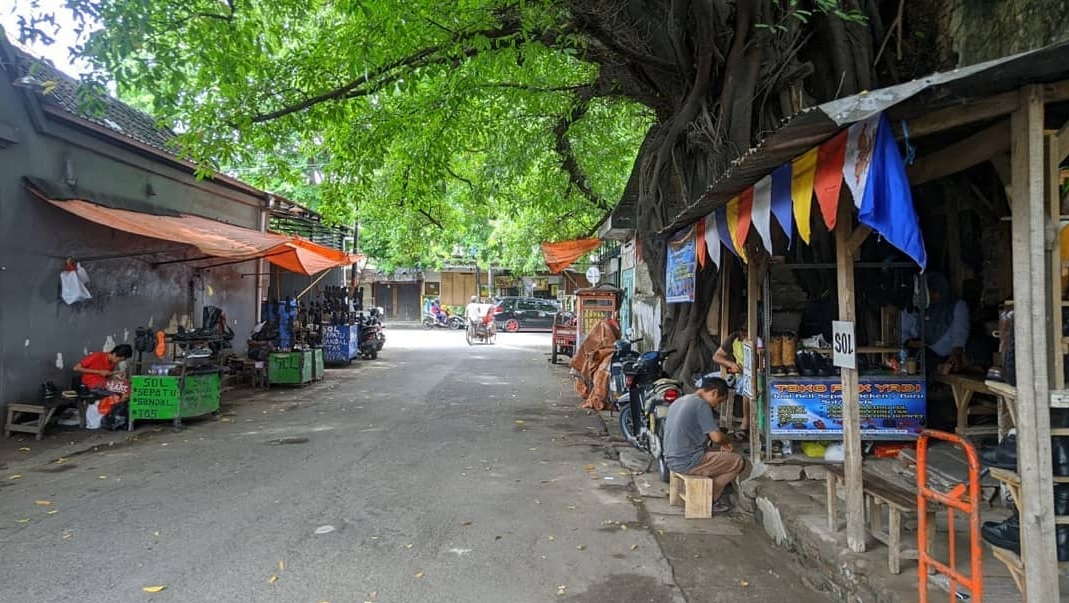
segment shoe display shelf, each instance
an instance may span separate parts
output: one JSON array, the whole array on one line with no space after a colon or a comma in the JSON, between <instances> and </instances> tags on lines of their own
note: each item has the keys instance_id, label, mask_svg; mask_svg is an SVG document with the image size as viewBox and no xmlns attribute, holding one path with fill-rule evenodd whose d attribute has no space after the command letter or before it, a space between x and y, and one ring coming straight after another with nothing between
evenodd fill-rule
<instances>
[{"instance_id":1,"label":"shoe display shelf","mask_svg":"<svg viewBox=\"0 0 1069 603\"><path fill-rule=\"evenodd\" d=\"M1027 561L1019 554L1011 550L993 545L988 543L992 550L993 556L1005 564L1020 592L1024 595L1025 591L1024 575ZM992 466L989 470L992 477L1000 482L1010 493L1018 515L1023 514L1021 478L1017 472ZM1051 437L1069 437L1069 428L1051 428ZM1056 526L1069 526L1069 515L1057 515L1054 521ZM1069 484L1069 476L1053 476L1053 484ZM1059 571L1069 569L1069 562L1058 562ZM999 384L1006 387L1013 387L1006 384Z\"/></svg>"}]
</instances>

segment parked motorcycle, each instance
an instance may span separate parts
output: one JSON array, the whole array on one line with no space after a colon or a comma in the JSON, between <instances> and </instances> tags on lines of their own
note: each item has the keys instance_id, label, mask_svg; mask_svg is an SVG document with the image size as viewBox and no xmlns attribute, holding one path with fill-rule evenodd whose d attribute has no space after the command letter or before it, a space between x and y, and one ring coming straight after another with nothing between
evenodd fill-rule
<instances>
[{"instance_id":1,"label":"parked motorcycle","mask_svg":"<svg viewBox=\"0 0 1069 603\"><path fill-rule=\"evenodd\" d=\"M642 338L630 339L630 330L627 335L615 342L613 355L610 363L609 400L613 405L617 405L619 398L627 393L628 389L623 367L626 362L633 362L639 358L638 352L633 349L633 344L639 342Z\"/></svg>"},{"instance_id":2,"label":"parked motorcycle","mask_svg":"<svg viewBox=\"0 0 1069 603\"><path fill-rule=\"evenodd\" d=\"M632 445L650 455L650 466L657 462L659 476L664 483L669 481L670 471L666 463L663 449L664 425L669 405L682 396L682 382L668 377L663 367L664 360L675 351L664 352L655 350L641 354L637 360L624 361L622 368L629 391L618 399L621 432Z\"/></svg>"},{"instance_id":3,"label":"parked motorcycle","mask_svg":"<svg viewBox=\"0 0 1069 603\"><path fill-rule=\"evenodd\" d=\"M466 328L466 322L463 316L451 314L445 310L446 318L443 320L431 314L427 313L423 314L422 325L424 329L432 329L436 328L455 329L459 330Z\"/></svg>"},{"instance_id":4,"label":"parked motorcycle","mask_svg":"<svg viewBox=\"0 0 1069 603\"><path fill-rule=\"evenodd\" d=\"M358 313L359 327L359 336L358 349L362 357L366 359L375 359L384 346L385 336L381 318L383 314L382 308L375 307L366 312Z\"/></svg>"}]
</instances>

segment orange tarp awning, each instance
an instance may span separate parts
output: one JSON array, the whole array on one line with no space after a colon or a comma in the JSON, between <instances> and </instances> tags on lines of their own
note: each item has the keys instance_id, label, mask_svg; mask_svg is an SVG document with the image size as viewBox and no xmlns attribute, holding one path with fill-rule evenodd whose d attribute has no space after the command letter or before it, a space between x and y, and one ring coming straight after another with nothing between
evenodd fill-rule
<instances>
[{"instance_id":1,"label":"orange tarp awning","mask_svg":"<svg viewBox=\"0 0 1069 603\"><path fill-rule=\"evenodd\" d=\"M601 240L596 238L587 238L553 243L545 242L541 243L542 252L547 266L552 274L558 274L580 257L601 245Z\"/></svg>"},{"instance_id":2,"label":"orange tarp awning","mask_svg":"<svg viewBox=\"0 0 1069 603\"><path fill-rule=\"evenodd\" d=\"M58 208L103 226L146 237L190 244L207 256L241 261L262 258L287 270L308 275L332 268L354 264L358 257L296 237L270 232L262 232L192 215L164 216L106 207L85 200L75 199L59 201L51 199L32 186L26 186L32 193Z\"/></svg>"},{"instance_id":3,"label":"orange tarp awning","mask_svg":"<svg viewBox=\"0 0 1069 603\"><path fill-rule=\"evenodd\" d=\"M299 238L294 238L279 246L274 248L264 256L269 262L289 271L308 275L315 274L327 269L354 264L361 256L350 254L330 248Z\"/></svg>"}]
</instances>

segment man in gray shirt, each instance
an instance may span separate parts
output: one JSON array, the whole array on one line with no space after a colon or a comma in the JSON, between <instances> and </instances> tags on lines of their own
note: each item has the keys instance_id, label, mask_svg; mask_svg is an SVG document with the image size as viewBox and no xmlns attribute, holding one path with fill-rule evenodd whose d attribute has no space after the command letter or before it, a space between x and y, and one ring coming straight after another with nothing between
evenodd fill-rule
<instances>
[{"instance_id":1,"label":"man in gray shirt","mask_svg":"<svg viewBox=\"0 0 1069 603\"><path fill-rule=\"evenodd\" d=\"M695 383L696 391L680 398L670 406L665 425L664 447L666 463L671 470L678 473L710 477L713 482L712 492L714 513L725 512L731 507L720 499L724 489L744 469L744 459L732 451L731 439L719 429L714 409L727 400L728 390L727 383L715 373L709 373L698 378ZM709 443L716 446L718 450L706 450Z\"/></svg>"}]
</instances>

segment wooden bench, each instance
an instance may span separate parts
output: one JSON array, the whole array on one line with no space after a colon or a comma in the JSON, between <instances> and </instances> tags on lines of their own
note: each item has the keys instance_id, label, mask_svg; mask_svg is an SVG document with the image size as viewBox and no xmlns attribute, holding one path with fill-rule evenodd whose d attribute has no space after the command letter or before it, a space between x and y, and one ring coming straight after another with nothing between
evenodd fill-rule
<instances>
[{"instance_id":1,"label":"wooden bench","mask_svg":"<svg viewBox=\"0 0 1069 603\"><path fill-rule=\"evenodd\" d=\"M956 434L960 436L973 435L983 435L994 434L998 432L998 426L982 427L968 427L968 420L971 401L975 394L989 395L998 398L998 394L989 387L983 379L957 374L935 376L934 380L949 386L953 395L957 412L957 421Z\"/></svg>"},{"instance_id":2,"label":"wooden bench","mask_svg":"<svg viewBox=\"0 0 1069 603\"><path fill-rule=\"evenodd\" d=\"M673 506L684 505L684 517L688 519L693 518L712 518L712 479L704 476L694 476L671 472L669 486L669 504Z\"/></svg>"},{"instance_id":3,"label":"wooden bench","mask_svg":"<svg viewBox=\"0 0 1069 603\"><path fill-rule=\"evenodd\" d=\"M36 440L41 440L45 429L56 410L56 406L47 406L36 404L9 403L7 407L7 416L4 431L5 437L10 437L13 432L22 432L34 434ZM17 416L21 414L34 415L32 419L26 420Z\"/></svg>"},{"instance_id":4,"label":"wooden bench","mask_svg":"<svg viewBox=\"0 0 1069 603\"><path fill-rule=\"evenodd\" d=\"M903 548L901 539L902 515L915 514L917 510L916 492L875 475L863 474L863 488L869 535L888 547L888 566L891 574L899 574L901 570L901 559L918 559L917 548ZM837 531L838 520L837 516L838 500L837 487L840 482L845 482L843 467L836 465L826 465L826 476L828 525L830 531ZM929 514L927 539L930 551L934 543L935 531L935 511L930 509ZM887 506L888 517L887 530L883 527L882 506Z\"/></svg>"}]
</instances>

